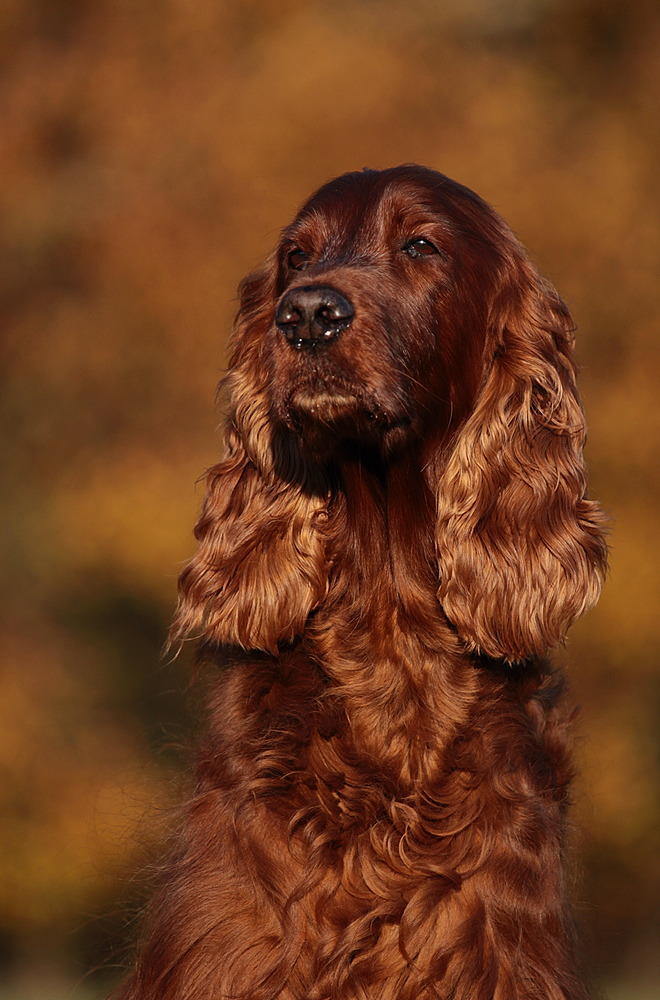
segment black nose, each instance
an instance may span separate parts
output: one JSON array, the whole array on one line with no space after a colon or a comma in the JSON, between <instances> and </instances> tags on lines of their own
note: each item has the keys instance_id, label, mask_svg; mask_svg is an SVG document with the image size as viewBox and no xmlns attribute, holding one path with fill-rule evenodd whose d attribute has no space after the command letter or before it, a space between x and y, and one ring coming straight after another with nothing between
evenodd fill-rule
<instances>
[{"instance_id":1,"label":"black nose","mask_svg":"<svg viewBox=\"0 0 660 1000\"><path fill-rule=\"evenodd\" d=\"M310 285L292 289L284 295L278 307L275 318L277 327L284 333L288 342L299 350L304 346L314 348L332 341L351 324L354 316L354 307L348 299L336 290L323 285Z\"/></svg>"}]
</instances>

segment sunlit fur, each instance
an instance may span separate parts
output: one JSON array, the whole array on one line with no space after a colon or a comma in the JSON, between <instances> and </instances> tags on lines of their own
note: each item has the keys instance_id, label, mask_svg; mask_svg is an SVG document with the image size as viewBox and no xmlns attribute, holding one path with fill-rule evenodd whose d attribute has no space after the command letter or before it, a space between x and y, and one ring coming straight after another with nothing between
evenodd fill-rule
<instances>
[{"instance_id":1,"label":"sunlit fur","mask_svg":"<svg viewBox=\"0 0 660 1000\"><path fill-rule=\"evenodd\" d=\"M344 175L318 191L299 213L262 269L244 281L225 391L227 411L223 457L208 475L206 500L196 528L198 552L184 572L172 640L195 637L217 669L206 736L197 755L195 796L184 807L180 832L150 911L136 970L117 996L129 1000L577 1000L588 996L578 971L565 882L565 817L571 772L562 682L542 657L597 597L606 562L599 509L586 498L583 459L584 422L575 384L571 319L564 303L538 274L503 221L473 193L435 172L409 166ZM329 284L355 305L355 321L333 341L314 350L293 348L273 322L277 305L289 288ZM438 252L416 257L405 248L422 237ZM308 255L304 271L290 266L294 249Z\"/></svg>"}]
</instances>

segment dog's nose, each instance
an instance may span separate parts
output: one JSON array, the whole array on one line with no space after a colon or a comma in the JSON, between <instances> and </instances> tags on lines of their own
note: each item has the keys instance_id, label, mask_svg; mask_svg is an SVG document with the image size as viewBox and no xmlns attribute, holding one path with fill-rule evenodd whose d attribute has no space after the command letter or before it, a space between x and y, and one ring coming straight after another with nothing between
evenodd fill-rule
<instances>
[{"instance_id":1,"label":"dog's nose","mask_svg":"<svg viewBox=\"0 0 660 1000\"><path fill-rule=\"evenodd\" d=\"M284 295L278 307L275 318L277 327L284 333L288 342L298 349L305 347L315 348L332 341L351 324L354 316L354 307L346 297L331 287L319 285L311 285L294 288Z\"/></svg>"}]
</instances>

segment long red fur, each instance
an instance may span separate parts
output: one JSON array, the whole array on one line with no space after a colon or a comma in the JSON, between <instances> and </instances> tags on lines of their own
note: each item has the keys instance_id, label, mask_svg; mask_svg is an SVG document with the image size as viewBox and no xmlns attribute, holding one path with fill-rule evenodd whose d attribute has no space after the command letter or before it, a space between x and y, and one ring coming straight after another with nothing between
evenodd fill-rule
<instances>
[{"instance_id":1,"label":"long red fur","mask_svg":"<svg viewBox=\"0 0 660 1000\"><path fill-rule=\"evenodd\" d=\"M601 515L587 495L581 453L586 428L575 384L571 315L555 291L541 278L504 222L475 194L432 170L407 166L345 175L326 185L307 202L262 269L244 281L228 374L224 454L208 475L206 499L196 529L198 552L182 575L172 639L197 638L217 668L206 739L197 755L195 791L149 914L135 971L116 996L125 1000L580 1000L588 996L579 974L565 875L566 808L571 777L569 715L562 702L563 682L543 658L597 597L607 561ZM353 322L329 343L296 350L274 321L282 297L302 287L334 288L355 306ZM420 238L432 247L421 255L409 249Z\"/></svg>"}]
</instances>

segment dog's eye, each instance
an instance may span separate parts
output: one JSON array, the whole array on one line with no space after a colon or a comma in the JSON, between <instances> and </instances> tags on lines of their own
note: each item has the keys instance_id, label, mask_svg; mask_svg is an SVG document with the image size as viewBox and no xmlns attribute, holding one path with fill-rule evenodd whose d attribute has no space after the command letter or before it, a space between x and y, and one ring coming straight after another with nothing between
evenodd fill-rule
<instances>
[{"instance_id":1,"label":"dog's eye","mask_svg":"<svg viewBox=\"0 0 660 1000\"><path fill-rule=\"evenodd\" d=\"M435 254L439 253L436 247L429 241L423 238L419 238L409 242L403 247L403 251L413 258Z\"/></svg>"},{"instance_id":2,"label":"dog's eye","mask_svg":"<svg viewBox=\"0 0 660 1000\"><path fill-rule=\"evenodd\" d=\"M303 270L309 265L310 255L298 248L289 253L288 258L288 264L292 269Z\"/></svg>"}]
</instances>

